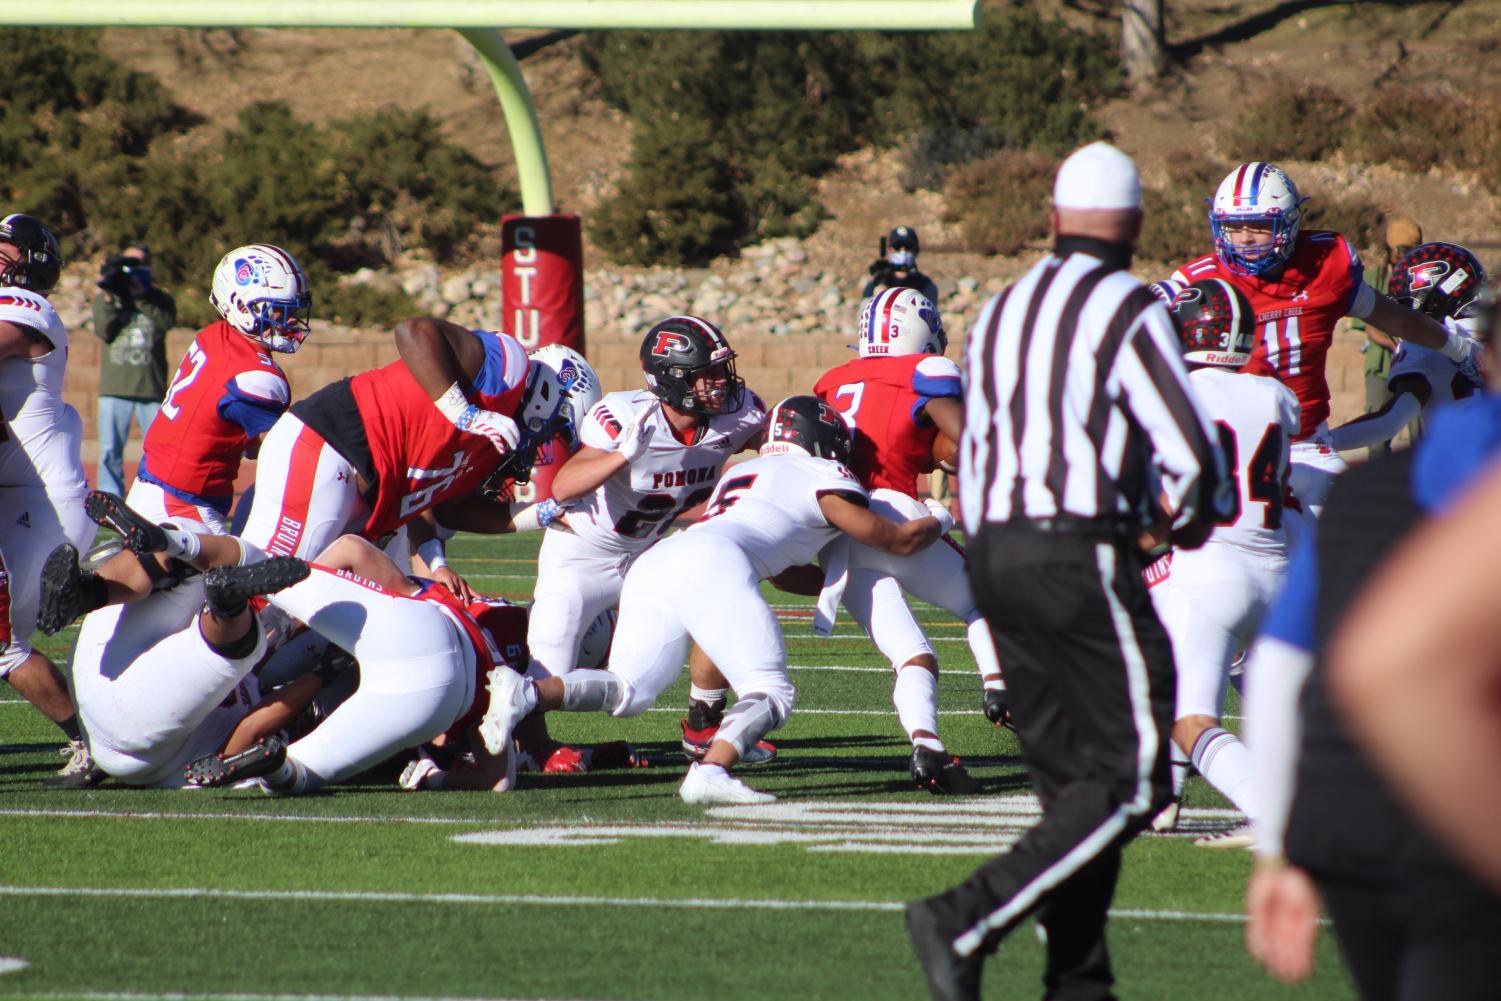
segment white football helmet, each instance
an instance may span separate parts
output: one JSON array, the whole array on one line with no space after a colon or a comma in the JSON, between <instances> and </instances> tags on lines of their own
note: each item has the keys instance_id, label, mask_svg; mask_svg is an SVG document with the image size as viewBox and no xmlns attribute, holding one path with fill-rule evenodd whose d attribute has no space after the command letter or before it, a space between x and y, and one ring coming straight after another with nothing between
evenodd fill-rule
<instances>
[{"instance_id":1,"label":"white football helmet","mask_svg":"<svg viewBox=\"0 0 1501 1001\"><path fill-rule=\"evenodd\" d=\"M308 336L312 304L307 276L289 252L269 244L252 244L235 248L223 257L214 271L210 301L226 322L245 335L259 341L271 351L294 353Z\"/></svg>"},{"instance_id":2,"label":"white football helmet","mask_svg":"<svg viewBox=\"0 0 1501 1001\"><path fill-rule=\"evenodd\" d=\"M860 358L916 354L942 354L946 347L946 337L937 308L927 297L910 288L886 288L865 303L861 310L857 348Z\"/></svg>"},{"instance_id":3,"label":"white football helmet","mask_svg":"<svg viewBox=\"0 0 1501 1001\"><path fill-rule=\"evenodd\" d=\"M602 397L599 380L591 365L578 351L563 345L555 344L540 347L530 355L526 388L520 410L515 418L524 438L541 445L560 435L570 449L578 447L578 431L585 416Z\"/></svg>"},{"instance_id":4,"label":"white football helmet","mask_svg":"<svg viewBox=\"0 0 1501 1001\"><path fill-rule=\"evenodd\" d=\"M609 654L618 613L615 609L608 609L596 617L590 624L580 641L576 666L581 669L601 669L608 664Z\"/></svg>"},{"instance_id":5,"label":"white football helmet","mask_svg":"<svg viewBox=\"0 0 1501 1001\"><path fill-rule=\"evenodd\" d=\"M1277 166L1264 162L1250 162L1237 167L1221 182L1211 203L1209 217L1217 254L1222 261L1235 272L1246 275L1260 275L1281 268L1293 254L1302 218L1302 205L1309 199L1300 196L1291 178ZM1233 246L1224 230L1225 224L1234 222L1263 222L1271 225L1270 240L1253 245Z\"/></svg>"}]
</instances>

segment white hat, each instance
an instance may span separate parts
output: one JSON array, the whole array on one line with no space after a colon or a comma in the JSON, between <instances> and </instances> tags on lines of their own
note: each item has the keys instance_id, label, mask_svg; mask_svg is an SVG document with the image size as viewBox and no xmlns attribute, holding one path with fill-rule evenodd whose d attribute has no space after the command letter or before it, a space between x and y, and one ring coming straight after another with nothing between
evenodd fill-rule
<instances>
[{"instance_id":1,"label":"white hat","mask_svg":"<svg viewBox=\"0 0 1501 1001\"><path fill-rule=\"evenodd\" d=\"M1141 205L1141 186L1136 166L1129 156L1104 141L1096 141L1077 150L1064 161L1056 175L1053 198L1054 206L1059 209L1110 210L1138 209Z\"/></svg>"}]
</instances>

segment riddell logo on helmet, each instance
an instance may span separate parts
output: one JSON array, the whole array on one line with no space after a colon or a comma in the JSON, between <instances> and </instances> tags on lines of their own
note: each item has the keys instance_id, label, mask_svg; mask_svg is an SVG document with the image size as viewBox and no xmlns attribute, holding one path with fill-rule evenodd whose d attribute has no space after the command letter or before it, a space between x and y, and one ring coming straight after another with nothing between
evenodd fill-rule
<instances>
[{"instance_id":1,"label":"riddell logo on helmet","mask_svg":"<svg viewBox=\"0 0 1501 1001\"><path fill-rule=\"evenodd\" d=\"M1241 354L1227 354L1216 352L1207 352L1203 357L1203 362L1211 364L1233 364L1238 365L1244 363L1246 357Z\"/></svg>"},{"instance_id":2,"label":"riddell logo on helmet","mask_svg":"<svg viewBox=\"0 0 1501 1001\"><path fill-rule=\"evenodd\" d=\"M691 343L685 335L676 331L664 330L659 332L656 340L652 348L652 355L658 357L666 357L676 351L685 351L691 349Z\"/></svg>"}]
</instances>

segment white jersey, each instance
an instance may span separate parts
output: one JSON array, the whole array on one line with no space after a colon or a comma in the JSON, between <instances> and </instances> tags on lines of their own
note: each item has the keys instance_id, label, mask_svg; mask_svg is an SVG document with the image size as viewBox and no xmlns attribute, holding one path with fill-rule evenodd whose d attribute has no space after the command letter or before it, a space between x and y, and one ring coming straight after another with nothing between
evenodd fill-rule
<instances>
[{"instance_id":1,"label":"white jersey","mask_svg":"<svg viewBox=\"0 0 1501 1001\"><path fill-rule=\"evenodd\" d=\"M1286 557L1287 539L1282 516L1292 437L1299 432L1300 406L1294 393L1274 378L1207 367L1192 370L1189 379L1205 411L1217 429L1226 461L1236 480L1238 503L1234 521L1219 524L1209 541L1260 554Z\"/></svg>"},{"instance_id":2,"label":"white jersey","mask_svg":"<svg viewBox=\"0 0 1501 1001\"><path fill-rule=\"evenodd\" d=\"M1393 357L1387 379L1389 385L1400 378L1416 376L1424 380L1430 388L1428 400L1422 411L1423 418L1431 417L1433 409L1469 395L1479 387L1460 373L1459 365L1438 351L1402 341ZM1473 338L1474 334L1470 320L1444 320L1445 328Z\"/></svg>"},{"instance_id":3,"label":"white jersey","mask_svg":"<svg viewBox=\"0 0 1501 1001\"><path fill-rule=\"evenodd\" d=\"M767 455L737 465L715 490L704 519L684 532L684 536L715 535L730 540L746 554L762 580L790 567L811 562L819 551L840 533L824 516L819 501L826 494L840 494L865 505L869 494L845 466L835 461L796 454Z\"/></svg>"},{"instance_id":4,"label":"white jersey","mask_svg":"<svg viewBox=\"0 0 1501 1001\"><path fill-rule=\"evenodd\" d=\"M43 296L22 288L4 287L0 289L0 321L38 330L53 346L53 350L37 358L13 357L0 362L0 418L5 422L0 433L0 486L42 486L54 492L82 490L85 484L80 452L83 430L79 413L62 399L68 351L68 334L55 309Z\"/></svg>"},{"instance_id":5,"label":"white jersey","mask_svg":"<svg viewBox=\"0 0 1501 1001\"><path fill-rule=\"evenodd\" d=\"M661 408L655 408L648 419L654 429L646 452L624 469L619 470L594 491L565 505L569 529L587 542L617 553L637 553L651 546L682 513L709 499L729 456L742 450L764 425L767 411L757 395L746 390L739 410L712 416L689 444L678 440ZM649 390L611 392L590 410L580 430L582 445L613 452L619 433L657 400Z\"/></svg>"}]
</instances>

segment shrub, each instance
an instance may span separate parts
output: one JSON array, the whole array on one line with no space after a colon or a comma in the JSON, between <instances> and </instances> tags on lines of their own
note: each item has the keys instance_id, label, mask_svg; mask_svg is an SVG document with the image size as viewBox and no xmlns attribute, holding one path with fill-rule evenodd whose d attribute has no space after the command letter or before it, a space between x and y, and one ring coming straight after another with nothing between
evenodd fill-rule
<instances>
[{"instance_id":1,"label":"shrub","mask_svg":"<svg viewBox=\"0 0 1501 1001\"><path fill-rule=\"evenodd\" d=\"M1230 130L1220 136L1221 144L1232 158L1240 160L1317 160L1339 148L1353 109L1332 90L1322 85L1279 80L1263 88L1232 123Z\"/></svg>"},{"instance_id":2,"label":"shrub","mask_svg":"<svg viewBox=\"0 0 1501 1001\"><path fill-rule=\"evenodd\" d=\"M1138 243L1138 254L1147 259L1179 264L1200 256L1212 249L1212 238L1208 221L1208 202L1230 166L1220 161L1189 150L1180 150L1168 155L1166 184L1161 188L1147 188L1143 194L1143 228Z\"/></svg>"},{"instance_id":3,"label":"shrub","mask_svg":"<svg viewBox=\"0 0 1501 1001\"><path fill-rule=\"evenodd\" d=\"M1302 192L1310 196L1305 208L1303 230L1329 230L1342 234L1358 252L1382 246L1384 213L1380 207L1363 198L1326 195L1317 189Z\"/></svg>"},{"instance_id":4,"label":"shrub","mask_svg":"<svg viewBox=\"0 0 1501 1001\"><path fill-rule=\"evenodd\" d=\"M1057 162L1052 156L1023 152L1000 154L954 169L945 191L947 220L961 222L965 249L970 252L1007 255L1016 253L1028 243L1046 236L1048 232L1047 214Z\"/></svg>"},{"instance_id":5,"label":"shrub","mask_svg":"<svg viewBox=\"0 0 1501 1001\"><path fill-rule=\"evenodd\" d=\"M1355 118L1349 136L1351 152L1357 157L1374 162L1392 162L1417 171L1424 171L1441 162L1450 161L1464 152L1466 133L1474 124L1464 103L1454 96L1431 89L1396 87L1383 89Z\"/></svg>"},{"instance_id":6,"label":"shrub","mask_svg":"<svg viewBox=\"0 0 1501 1001\"><path fill-rule=\"evenodd\" d=\"M615 259L641 263L695 263L753 240L811 232L823 216L813 183L841 154L863 143L912 144L906 173L909 186L939 186L953 165L1003 149L1059 150L1099 135L1099 126L1089 118L1086 104L1117 86L1113 55L1105 43L1024 11L996 11L981 32L830 35L755 33L609 33L587 38L581 50L585 66L599 79L602 96L634 119L637 133L628 179L599 212L591 234Z\"/></svg>"}]
</instances>

